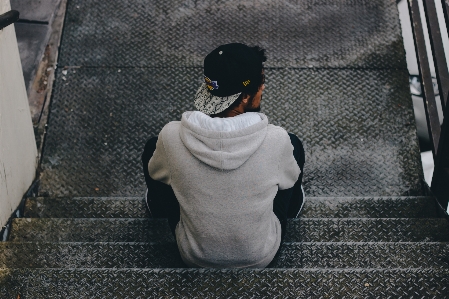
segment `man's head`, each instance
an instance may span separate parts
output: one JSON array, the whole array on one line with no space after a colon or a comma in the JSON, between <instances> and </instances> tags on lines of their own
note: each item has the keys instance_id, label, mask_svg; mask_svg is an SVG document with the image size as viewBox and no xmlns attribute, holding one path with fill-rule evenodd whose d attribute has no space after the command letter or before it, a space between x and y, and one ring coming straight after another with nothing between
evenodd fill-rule
<instances>
[{"instance_id":1,"label":"man's head","mask_svg":"<svg viewBox=\"0 0 449 299\"><path fill-rule=\"evenodd\" d=\"M249 47L243 44L235 43L220 46L207 55L204 61L204 82L198 90L195 97L195 105L198 110L209 115L214 115L236 107L245 107L245 112L260 110L260 103L262 92L264 88L264 81L263 64L266 60L263 49L256 47Z\"/></svg>"}]
</instances>

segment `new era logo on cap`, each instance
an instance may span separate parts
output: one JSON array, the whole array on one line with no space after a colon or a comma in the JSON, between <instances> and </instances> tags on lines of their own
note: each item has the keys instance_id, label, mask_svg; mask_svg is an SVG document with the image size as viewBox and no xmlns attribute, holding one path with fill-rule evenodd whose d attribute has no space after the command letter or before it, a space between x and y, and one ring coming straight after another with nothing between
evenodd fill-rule
<instances>
[{"instance_id":1,"label":"new era logo on cap","mask_svg":"<svg viewBox=\"0 0 449 299\"><path fill-rule=\"evenodd\" d=\"M215 90L219 88L217 81L213 81L207 77L205 75L205 82L209 90Z\"/></svg>"}]
</instances>

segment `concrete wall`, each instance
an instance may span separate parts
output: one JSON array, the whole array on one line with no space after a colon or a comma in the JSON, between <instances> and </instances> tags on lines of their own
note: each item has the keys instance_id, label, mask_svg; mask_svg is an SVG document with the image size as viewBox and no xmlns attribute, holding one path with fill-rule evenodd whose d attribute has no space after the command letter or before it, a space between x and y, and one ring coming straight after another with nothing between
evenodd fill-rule
<instances>
[{"instance_id":1,"label":"concrete wall","mask_svg":"<svg viewBox=\"0 0 449 299\"><path fill-rule=\"evenodd\" d=\"M21 64L15 32L14 25L11 25L0 31L0 227L5 225L12 212L17 208L23 196L33 181L37 164L37 153L26 91L22 71ZM0 0L0 15L10 10L10 5L9 0Z\"/></svg>"}]
</instances>

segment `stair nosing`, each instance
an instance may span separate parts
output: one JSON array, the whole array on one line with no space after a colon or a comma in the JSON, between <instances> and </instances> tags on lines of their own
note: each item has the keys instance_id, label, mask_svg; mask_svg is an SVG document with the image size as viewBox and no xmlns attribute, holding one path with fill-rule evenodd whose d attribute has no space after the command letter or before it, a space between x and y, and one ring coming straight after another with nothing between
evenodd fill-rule
<instances>
[{"instance_id":1,"label":"stair nosing","mask_svg":"<svg viewBox=\"0 0 449 299\"><path fill-rule=\"evenodd\" d=\"M176 241L146 242L126 242L122 241L118 242L98 241L89 242L85 241L80 242L80 241L20 241L7 241L3 242L0 242L0 244L10 244L14 245L21 244L68 244L77 245L75 244L83 245L102 244L133 245L153 245L170 244L174 244ZM429 242L383 242L385 241L377 242L313 242L287 242L283 242L281 246L286 245L326 245L373 245L377 244L384 245L388 244L395 245L395 244L402 245L424 244L429 245L449 245L449 241L443 242L437 242L433 241Z\"/></svg>"}]
</instances>

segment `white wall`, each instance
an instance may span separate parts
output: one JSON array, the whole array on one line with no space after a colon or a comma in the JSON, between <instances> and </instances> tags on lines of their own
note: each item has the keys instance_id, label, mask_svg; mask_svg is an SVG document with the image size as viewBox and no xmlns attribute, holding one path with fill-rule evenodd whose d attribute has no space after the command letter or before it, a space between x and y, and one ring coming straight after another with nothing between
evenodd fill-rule
<instances>
[{"instance_id":1,"label":"white wall","mask_svg":"<svg viewBox=\"0 0 449 299\"><path fill-rule=\"evenodd\" d=\"M34 179L37 162L37 153L28 102L22 71L15 32L14 25L11 25L0 31L0 228L5 225L12 213L18 206L22 198ZM0 15L10 10L10 5L9 0L0 0Z\"/></svg>"}]
</instances>

